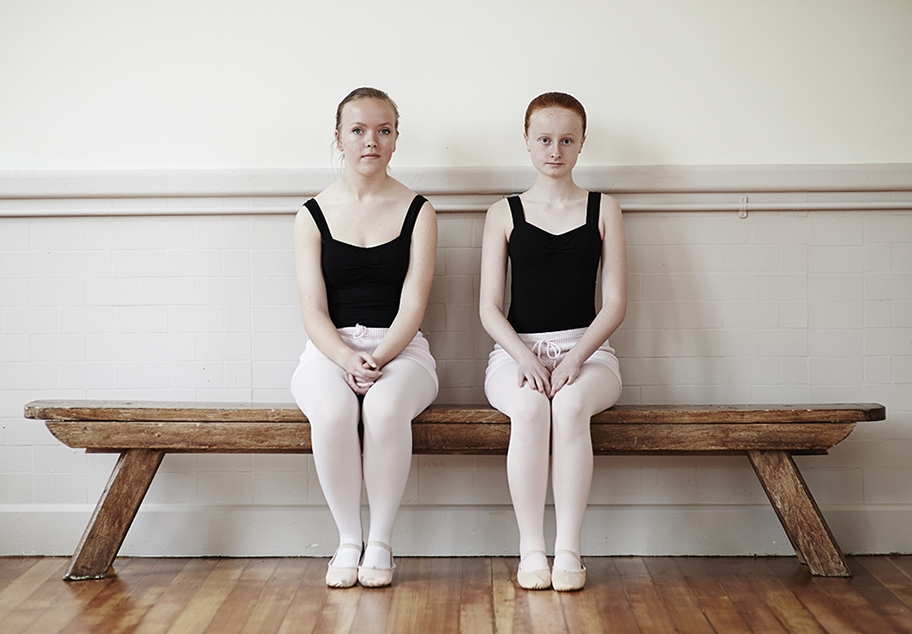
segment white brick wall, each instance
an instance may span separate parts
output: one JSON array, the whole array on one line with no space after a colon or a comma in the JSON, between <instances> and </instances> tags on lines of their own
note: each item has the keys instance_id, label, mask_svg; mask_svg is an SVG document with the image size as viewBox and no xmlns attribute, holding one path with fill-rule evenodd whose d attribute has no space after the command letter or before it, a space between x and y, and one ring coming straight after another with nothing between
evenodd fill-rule
<instances>
[{"instance_id":1,"label":"white brick wall","mask_svg":"<svg viewBox=\"0 0 912 634\"><path fill-rule=\"evenodd\" d=\"M625 218L629 247L631 301L627 320L611 341L621 359L625 403L877 401L887 405L889 421L862 425L827 457L799 457L800 466L842 545L850 552L912 551L912 534L895 529L912 511L912 213L888 211L754 212L746 219L722 212L628 213ZM84 398L291 401L287 385L305 341L297 304L289 214L276 216L172 217L0 218L0 553L64 554L72 550L115 459L62 448L39 423L22 419L22 405L35 398ZM335 538L309 456L168 455L122 552L138 554L328 554ZM584 549L593 553L664 553L789 552L789 547L746 460L738 457L598 457ZM398 553L512 553L516 536L501 457L415 457L397 533ZM484 402L482 379L490 343L477 318L478 273L483 213L441 213L437 273L424 328L439 363L440 403Z\"/></svg>"}]
</instances>

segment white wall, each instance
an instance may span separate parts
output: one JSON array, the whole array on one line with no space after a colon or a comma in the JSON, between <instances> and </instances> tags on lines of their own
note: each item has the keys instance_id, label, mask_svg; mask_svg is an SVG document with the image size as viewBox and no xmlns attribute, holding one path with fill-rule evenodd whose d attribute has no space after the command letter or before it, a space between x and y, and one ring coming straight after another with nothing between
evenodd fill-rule
<instances>
[{"instance_id":1,"label":"white wall","mask_svg":"<svg viewBox=\"0 0 912 634\"><path fill-rule=\"evenodd\" d=\"M625 377L624 402L881 401L890 420L861 427L828 456L800 458L800 465L842 546L850 552L912 552L912 334L912 77L907 73L912 6L904 2L652 3L463 3L448 10L421 3L21 2L0 5L0 553L65 554L73 550L114 462L111 456L87 455L60 446L39 423L21 418L22 406L31 399L68 397L289 401L287 382L304 341L292 275L291 212L328 172L305 172L334 164L329 145L334 105L352 87L369 83L386 89L401 103L403 133L395 164L442 208L437 276L425 327L441 366L441 402L477 402L489 341L476 320L477 272L483 204L524 182L526 158L520 139L522 109L537 92L559 88L577 94L590 109L587 186L620 193L630 245L631 305L627 321L614 339ZM333 548L333 528L308 456L168 456L123 550L123 554L328 554ZM584 543L586 553L787 553L789 545L744 458L615 457L599 458ZM416 457L394 540L397 554L513 553L517 543L501 457ZM743 220L735 212L742 194L755 206ZM492 166L465 174L451 168Z\"/></svg>"},{"instance_id":2,"label":"white wall","mask_svg":"<svg viewBox=\"0 0 912 634\"><path fill-rule=\"evenodd\" d=\"M264 1L162 0L155 2L7 0L0 4L0 170L45 169L239 168L329 167L334 107L351 88L367 84L385 88L401 104L403 137L394 163L401 166L527 165L520 139L523 108L534 95L547 90L565 90L578 96L591 112L590 144L582 160L589 165L877 163L912 162L912 79L907 69L912 56L912 4L898 0L642 1L593 0L564 2L471 0L441 4L414 0Z\"/></svg>"}]
</instances>

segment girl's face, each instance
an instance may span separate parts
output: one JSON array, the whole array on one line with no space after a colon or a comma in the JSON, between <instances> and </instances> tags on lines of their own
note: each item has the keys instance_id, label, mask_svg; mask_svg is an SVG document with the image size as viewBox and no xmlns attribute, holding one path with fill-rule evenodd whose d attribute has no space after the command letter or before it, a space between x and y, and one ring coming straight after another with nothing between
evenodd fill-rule
<instances>
[{"instance_id":1,"label":"girl's face","mask_svg":"<svg viewBox=\"0 0 912 634\"><path fill-rule=\"evenodd\" d=\"M557 177L569 173L574 167L581 152L585 138L580 117L575 113L562 107L549 107L537 110L531 115L528 129L525 136L525 142L535 168L545 175Z\"/></svg>"},{"instance_id":2,"label":"girl's face","mask_svg":"<svg viewBox=\"0 0 912 634\"><path fill-rule=\"evenodd\" d=\"M384 101L372 98L363 98L346 103L342 110L339 127L335 133L337 148L344 154L346 164L361 173L367 174L385 170L396 148L396 142L398 135L396 128L396 116L392 107Z\"/></svg>"}]
</instances>

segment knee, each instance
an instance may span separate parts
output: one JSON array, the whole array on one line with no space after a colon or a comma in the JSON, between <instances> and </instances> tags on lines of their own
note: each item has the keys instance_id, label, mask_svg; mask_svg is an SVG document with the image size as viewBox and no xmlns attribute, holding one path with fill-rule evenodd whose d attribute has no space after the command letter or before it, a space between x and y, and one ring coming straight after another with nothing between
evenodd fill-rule
<instances>
[{"instance_id":1,"label":"knee","mask_svg":"<svg viewBox=\"0 0 912 634\"><path fill-rule=\"evenodd\" d=\"M359 420L359 414L357 402L342 401L331 399L327 399L316 403L310 403L305 412L311 427L311 435L315 440L336 438L352 433L356 433Z\"/></svg>"},{"instance_id":2,"label":"knee","mask_svg":"<svg viewBox=\"0 0 912 634\"><path fill-rule=\"evenodd\" d=\"M556 394L552 400L552 412L555 420L568 421L579 421L584 420L588 424L591 413L587 411L581 398L571 390L569 390L565 387Z\"/></svg>"},{"instance_id":3,"label":"knee","mask_svg":"<svg viewBox=\"0 0 912 634\"><path fill-rule=\"evenodd\" d=\"M393 399L369 399L370 391L362 403L362 419L364 423L364 430L365 436L369 436L376 441L382 442L403 437L410 437L412 416L406 411Z\"/></svg>"},{"instance_id":4,"label":"knee","mask_svg":"<svg viewBox=\"0 0 912 634\"><path fill-rule=\"evenodd\" d=\"M564 394L562 389L552 400L552 418L553 434L556 439L574 439L590 433L590 426L591 412L584 406L583 402L571 393Z\"/></svg>"},{"instance_id":5,"label":"knee","mask_svg":"<svg viewBox=\"0 0 912 634\"><path fill-rule=\"evenodd\" d=\"M530 388L527 388L522 390L514 401L510 410L509 414L512 419L535 421L547 421L550 419L551 407L551 400L545 395Z\"/></svg>"},{"instance_id":6,"label":"knee","mask_svg":"<svg viewBox=\"0 0 912 634\"><path fill-rule=\"evenodd\" d=\"M546 397L536 392L527 398L518 399L514 404L509 413L511 424L511 436L530 439L541 437L547 438L550 432L551 422L551 401Z\"/></svg>"}]
</instances>

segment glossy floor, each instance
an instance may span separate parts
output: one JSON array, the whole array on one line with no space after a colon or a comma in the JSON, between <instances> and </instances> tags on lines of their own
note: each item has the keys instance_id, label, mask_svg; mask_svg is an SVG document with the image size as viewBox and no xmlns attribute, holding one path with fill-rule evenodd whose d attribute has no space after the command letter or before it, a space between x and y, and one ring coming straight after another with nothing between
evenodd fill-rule
<instances>
[{"instance_id":1,"label":"glossy floor","mask_svg":"<svg viewBox=\"0 0 912 634\"><path fill-rule=\"evenodd\" d=\"M61 580L68 560L61 558L0 557L0 630L5 634L24 632L218 632L462 632L466 633L589 632L912 632L912 556L849 558L854 578L814 578L792 557L717 557L584 557L590 580L582 592L522 591L515 583L516 558L400 558L392 588L332 590L323 585L326 559L284 558L244 559L174 559L120 558L115 565L117 576L102 580L70 583Z\"/></svg>"}]
</instances>

